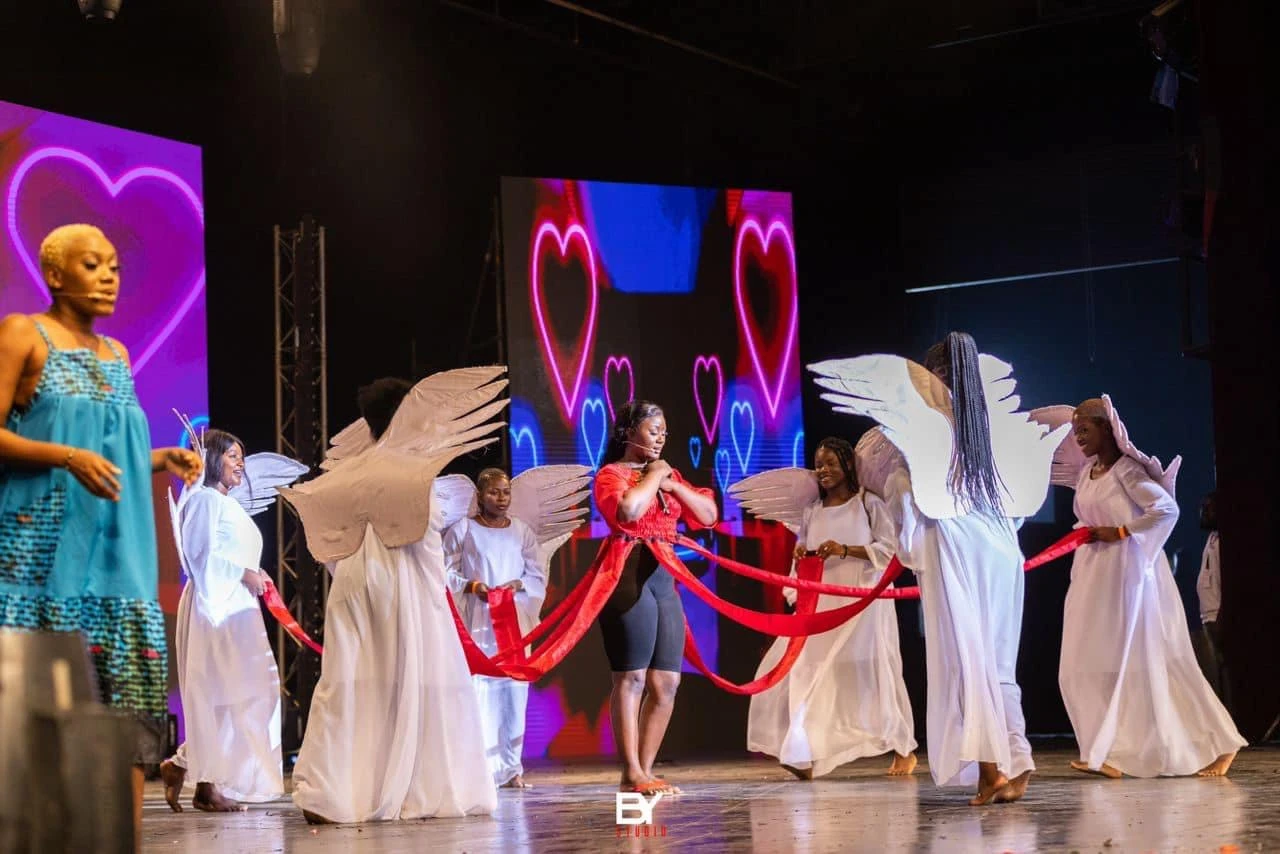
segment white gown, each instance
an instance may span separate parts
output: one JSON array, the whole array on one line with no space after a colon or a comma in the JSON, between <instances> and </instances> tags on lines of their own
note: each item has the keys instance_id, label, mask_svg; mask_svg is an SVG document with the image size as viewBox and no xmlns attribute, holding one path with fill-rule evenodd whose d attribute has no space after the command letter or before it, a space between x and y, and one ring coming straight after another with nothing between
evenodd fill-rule
<instances>
[{"instance_id":1,"label":"white gown","mask_svg":"<svg viewBox=\"0 0 1280 854\"><path fill-rule=\"evenodd\" d=\"M190 576L181 595L175 629L178 673L184 713L186 740L172 760L187 771L187 783L211 782L227 797L242 802L263 802L283 797L280 688L276 664L257 599L241 581L245 569L259 569L263 542L260 530L237 501L212 488L201 488L186 500L180 521L183 562Z\"/></svg>"},{"instance_id":2,"label":"white gown","mask_svg":"<svg viewBox=\"0 0 1280 854\"><path fill-rule=\"evenodd\" d=\"M448 585L453 592L461 616L476 643L486 654L493 655L498 649L487 604L476 596L462 593L466 584L474 579L492 588L517 579L523 582L523 590L515 594L515 604L522 632L529 632L537 622L546 592L546 573L539 561L537 538L531 528L518 519L511 518L509 527L491 528L478 524L472 519L463 519L449 528L444 538ZM487 765L496 785L501 785L524 773L522 757L529 686L527 682L476 675L472 677L477 693L485 738Z\"/></svg>"},{"instance_id":3,"label":"white gown","mask_svg":"<svg viewBox=\"0 0 1280 854\"><path fill-rule=\"evenodd\" d=\"M1179 516L1176 502L1137 462L1125 456L1100 478L1092 479L1086 466L1077 483L1074 508L1081 527L1126 527L1132 536L1115 543L1091 543L1076 550L1066 599L1059 679L1062 695L1078 741L1082 761L1097 770L1104 762L1131 776L1190 775L1246 744L1199 668L1192 648L1183 605L1163 547Z\"/></svg>"},{"instance_id":4,"label":"white gown","mask_svg":"<svg viewBox=\"0 0 1280 854\"><path fill-rule=\"evenodd\" d=\"M905 756L916 749L912 712L903 677L894 600L878 600L853 619L832 630L809 638L790 672L779 684L751 698L747 731L747 749L777 757L781 764L811 771L817 778L854 759L894 752ZM827 539L850 545L867 545L874 539L861 493L843 504L825 508L819 500L805 509L797 538L811 551ZM871 562L855 558L831 559L825 562L822 580L826 583L863 587L873 587L880 575ZM779 637L764 656L756 675L761 677L781 660L788 639ZM817 609L824 610L849 604L848 599L820 594ZM892 528L877 532L892 541Z\"/></svg>"},{"instance_id":5,"label":"white gown","mask_svg":"<svg viewBox=\"0 0 1280 854\"><path fill-rule=\"evenodd\" d=\"M294 772L294 803L305 810L339 823L488 814L497 808L496 790L487 769L477 699L446 596L444 559L434 507L431 524L421 542L388 549L369 525L358 550L337 562L327 603L321 679L316 687L304 740Z\"/></svg>"},{"instance_id":6,"label":"white gown","mask_svg":"<svg viewBox=\"0 0 1280 854\"><path fill-rule=\"evenodd\" d=\"M976 512L950 519L937 520L922 516L915 503L908 473L900 468L886 479L886 502L868 501L873 529L880 530L878 515L884 511L899 534L896 551L901 561L914 570L919 580L925 630L927 678L927 744L930 773L938 786L976 786L979 762L992 762L1010 779L1035 769L1026 735L1016 670L1023 609L1023 559L1011 521ZM885 569L894 551L877 542L869 551L878 570Z\"/></svg>"}]
</instances>

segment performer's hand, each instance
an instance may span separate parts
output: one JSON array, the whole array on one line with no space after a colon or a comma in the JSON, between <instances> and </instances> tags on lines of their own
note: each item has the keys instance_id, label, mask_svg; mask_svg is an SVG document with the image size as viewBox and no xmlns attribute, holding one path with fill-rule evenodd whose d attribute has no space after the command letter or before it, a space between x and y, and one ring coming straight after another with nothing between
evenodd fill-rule
<instances>
[{"instance_id":1,"label":"performer's hand","mask_svg":"<svg viewBox=\"0 0 1280 854\"><path fill-rule=\"evenodd\" d=\"M1089 527L1090 542L1095 542L1112 543L1117 542L1122 538L1117 527Z\"/></svg>"},{"instance_id":2,"label":"performer's hand","mask_svg":"<svg viewBox=\"0 0 1280 854\"><path fill-rule=\"evenodd\" d=\"M521 579L516 579L501 585L501 587L510 589L514 592L520 592L524 590L524 586Z\"/></svg>"},{"instance_id":3,"label":"performer's hand","mask_svg":"<svg viewBox=\"0 0 1280 854\"><path fill-rule=\"evenodd\" d=\"M798 542L793 551L793 556L795 560L799 560L805 557L807 553L807 550L804 544Z\"/></svg>"},{"instance_id":4,"label":"performer's hand","mask_svg":"<svg viewBox=\"0 0 1280 854\"><path fill-rule=\"evenodd\" d=\"M202 472L203 462L200 455L189 449L172 447L156 450L153 455L153 467L157 470L162 469L181 479L189 486L195 483Z\"/></svg>"},{"instance_id":5,"label":"performer's hand","mask_svg":"<svg viewBox=\"0 0 1280 854\"><path fill-rule=\"evenodd\" d=\"M670 477L672 470L671 466L666 460L659 459L649 462L645 467L644 472L646 476L656 474L663 478L664 480Z\"/></svg>"},{"instance_id":6,"label":"performer's hand","mask_svg":"<svg viewBox=\"0 0 1280 854\"><path fill-rule=\"evenodd\" d=\"M846 551L843 545L832 540L827 540L816 548L817 556L823 559L824 561L833 557L842 557Z\"/></svg>"},{"instance_id":7,"label":"performer's hand","mask_svg":"<svg viewBox=\"0 0 1280 854\"><path fill-rule=\"evenodd\" d=\"M660 482L659 486L660 492L670 492L674 491L678 484L675 478L669 475Z\"/></svg>"},{"instance_id":8,"label":"performer's hand","mask_svg":"<svg viewBox=\"0 0 1280 854\"><path fill-rule=\"evenodd\" d=\"M251 593L255 596L262 596L265 591L265 585L261 571L254 569L246 569L242 576L242 582Z\"/></svg>"},{"instance_id":9,"label":"performer's hand","mask_svg":"<svg viewBox=\"0 0 1280 854\"><path fill-rule=\"evenodd\" d=\"M64 465L76 480L95 496L113 501L118 501L121 488L119 481L116 476L121 474L122 470L104 457L92 451L77 448L73 450Z\"/></svg>"},{"instance_id":10,"label":"performer's hand","mask_svg":"<svg viewBox=\"0 0 1280 854\"><path fill-rule=\"evenodd\" d=\"M489 588L485 583L476 581L472 587L472 594L482 599L487 599Z\"/></svg>"}]
</instances>

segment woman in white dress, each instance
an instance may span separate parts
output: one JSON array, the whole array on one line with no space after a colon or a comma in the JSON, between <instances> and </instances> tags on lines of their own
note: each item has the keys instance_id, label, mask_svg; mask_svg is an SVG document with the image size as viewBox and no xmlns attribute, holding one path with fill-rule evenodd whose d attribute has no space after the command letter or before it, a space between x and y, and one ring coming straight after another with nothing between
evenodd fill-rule
<instances>
[{"instance_id":1,"label":"woman in white dress","mask_svg":"<svg viewBox=\"0 0 1280 854\"><path fill-rule=\"evenodd\" d=\"M1086 400L1073 413L1074 441L1085 458L1077 480L1074 507L1080 525L1089 529L1093 540L1076 551L1066 600L1059 679L1062 695L1079 744L1081 758L1071 767L1115 778L1186 775L1225 776L1238 749L1246 744L1199 668L1191 643L1182 601L1163 548L1180 514L1172 493L1178 460L1165 469L1133 447L1108 398Z\"/></svg>"},{"instance_id":2,"label":"woman in white dress","mask_svg":"<svg viewBox=\"0 0 1280 854\"><path fill-rule=\"evenodd\" d=\"M504 587L512 589L522 634L531 630L537 623L546 592L547 576L540 559L538 540L532 528L508 514L512 498L512 483L503 470L489 467L477 475L478 513L451 526L444 537L448 584L456 599L461 617L479 648L492 657L498 650L487 599L489 590ZM522 753L529 686L525 681L477 675L472 676L479 701L489 770L497 787L530 788L523 778Z\"/></svg>"},{"instance_id":3,"label":"woman in white dress","mask_svg":"<svg viewBox=\"0 0 1280 854\"><path fill-rule=\"evenodd\" d=\"M890 776L910 775L916 765L913 717L903 678L895 603L884 598L835 629L809 638L788 675L777 685L751 698L747 732L748 749L777 757L782 766L804 781L825 775L838 766L859 758L894 752ZM873 587L880 575L867 555L873 536L855 471L853 447L844 439L826 438L818 444L814 460L820 498L804 508L798 532L796 560L811 552L824 559L822 582L854 587ZM773 669L782 658L788 639L780 638L770 647L757 672L757 678ZM820 594L817 607L819 611L847 604L845 599ZM794 603L794 588L786 588L783 595Z\"/></svg>"},{"instance_id":4,"label":"woman in white dress","mask_svg":"<svg viewBox=\"0 0 1280 854\"><path fill-rule=\"evenodd\" d=\"M281 493L302 517L309 550L318 561L335 563L326 609L322 674L314 693L305 735L293 776L295 803L311 823L344 823L489 814L497 807L496 791L486 767L480 710L447 596L442 535L444 518L433 488L440 469L457 456L493 440L468 441L493 432L500 425L490 419L506 402L494 400L506 382L495 382L503 368L449 370L413 385L398 379L381 379L360 390L362 419L335 436L322 476Z\"/></svg>"},{"instance_id":5,"label":"woman in white dress","mask_svg":"<svg viewBox=\"0 0 1280 854\"><path fill-rule=\"evenodd\" d=\"M178 531L180 555L188 578L181 595L175 628L177 660L186 738L175 755L161 764L166 800L174 812L183 810L178 800L187 777L197 782L192 805L201 811L231 811L241 809L241 803L260 803L283 797L280 690L277 670L258 602L267 578L259 568L263 542L260 530L240 503L228 494L242 485L246 474L243 444L228 432L210 429L203 437L205 472L203 485L184 495L175 525Z\"/></svg>"}]
</instances>

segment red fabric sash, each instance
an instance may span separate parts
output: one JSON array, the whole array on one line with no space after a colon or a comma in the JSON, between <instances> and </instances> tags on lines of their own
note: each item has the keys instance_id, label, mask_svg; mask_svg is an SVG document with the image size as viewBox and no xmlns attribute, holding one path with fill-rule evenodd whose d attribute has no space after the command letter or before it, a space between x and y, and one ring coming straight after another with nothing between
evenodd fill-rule
<instances>
[{"instance_id":1,"label":"red fabric sash","mask_svg":"<svg viewBox=\"0 0 1280 854\"><path fill-rule=\"evenodd\" d=\"M290 636L300 643L308 647L318 654L323 654L323 648L309 636L288 610L278 590L270 579L266 579L265 589L262 598L268 609Z\"/></svg>"}]
</instances>

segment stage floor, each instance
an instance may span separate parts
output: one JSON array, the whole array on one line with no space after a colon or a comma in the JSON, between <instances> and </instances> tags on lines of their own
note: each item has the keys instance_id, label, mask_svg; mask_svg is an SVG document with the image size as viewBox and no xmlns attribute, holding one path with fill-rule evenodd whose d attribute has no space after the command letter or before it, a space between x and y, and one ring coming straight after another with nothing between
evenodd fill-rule
<instances>
[{"instance_id":1,"label":"stage floor","mask_svg":"<svg viewBox=\"0 0 1280 854\"><path fill-rule=\"evenodd\" d=\"M685 791L658 803L651 832L666 836L623 838L615 820L616 769L605 765L535 763L527 776L534 790L500 792L498 812L492 817L380 823L371 825L310 827L289 801L251 808L247 813L224 815L168 811L158 783L148 784L144 826L144 852L319 852L646 851L716 850L786 852L925 850L929 851L1240 852L1280 850L1280 748L1270 747L1242 751L1228 779L1105 780L1069 770L1073 751L1037 751L1038 770L1025 801L1011 805L970 809L962 792L933 787L922 763L913 779L892 779L879 775L887 760L862 760L814 783L801 783L769 761L751 759L664 764L660 773Z\"/></svg>"}]
</instances>

